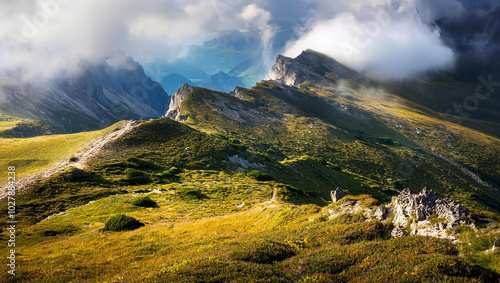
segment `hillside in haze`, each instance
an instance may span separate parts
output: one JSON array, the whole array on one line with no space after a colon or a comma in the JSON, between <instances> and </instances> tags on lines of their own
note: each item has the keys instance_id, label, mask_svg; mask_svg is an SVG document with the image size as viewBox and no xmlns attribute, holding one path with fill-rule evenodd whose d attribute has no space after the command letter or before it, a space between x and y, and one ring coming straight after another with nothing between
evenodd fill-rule
<instances>
[{"instance_id":1,"label":"hillside in haze","mask_svg":"<svg viewBox=\"0 0 500 283\"><path fill-rule=\"evenodd\" d=\"M3 73L0 77L0 110L3 114L28 119L40 120L54 128L59 133L70 133L101 129L121 120L160 117L168 108L170 98L160 85L145 75L142 66L128 56L123 64L114 66L107 62L95 63L83 63L79 71L73 74L64 74L48 79L42 77L30 79L26 79L19 73Z\"/></svg>"}]
</instances>

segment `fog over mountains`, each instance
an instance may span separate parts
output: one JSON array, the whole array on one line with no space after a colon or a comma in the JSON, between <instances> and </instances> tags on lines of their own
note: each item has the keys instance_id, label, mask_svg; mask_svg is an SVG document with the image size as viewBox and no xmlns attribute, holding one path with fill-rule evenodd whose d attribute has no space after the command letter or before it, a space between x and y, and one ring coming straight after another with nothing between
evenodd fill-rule
<instances>
[{"instance_id":1,"label":"fog over mountains","mask_svg":"<svg viewBox=\"0 0 500 283\"><path fill-rule=\"evenodd\" d=\"M490 0L473 1L459 0L434 1L420 0L389 1L385 0L327 1L322 0L272 1L186 1L154 0L145 5L136 1L56 1L26 0L10 4L0 3L0 73L2 77L2 110L28 118L53 120L52 112L38 106L56 101L83 113L85 123L59 122L53 125L65 131L76 131L97 127L128 117L155 117L168 107L168 100L162 90L155 90L149 80L157 81L170 95L184 83L228 92L237 87L250 87L264 78L278 54L296 58L305 49L312 49L332 57L344 65L375 79L387 81L410 80L444 72L463 81L477 82L478 73L487 76L498 71L500 43L499 2ZM23 93L23 103L13 105L15 91ZM121 87L109 86L103 83L112 73L120 74L109 79ZM48 102L41 101L42 93L52 93ZM138 89L148 98L129 93ZM131 68L127 55L137 62ZM114 91L105 92L108 87Z\"/></svg>"}]
</instances>

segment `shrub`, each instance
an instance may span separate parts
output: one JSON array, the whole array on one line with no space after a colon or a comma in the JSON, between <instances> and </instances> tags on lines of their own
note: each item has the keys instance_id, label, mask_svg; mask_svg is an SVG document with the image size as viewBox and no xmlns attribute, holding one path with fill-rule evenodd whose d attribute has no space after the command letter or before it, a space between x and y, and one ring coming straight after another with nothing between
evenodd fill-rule
<instances>
[{"instance_id":1,"label":"shrub","mask_svg":"<svg viewBox=\"0 0 500 283\"><path fill-rule=\"evenodd\" d=\"M180 173L182 171L178 168L176 167L172 167L168 170L164 171L161 175L162 176L171 177L169 176L174 176Z\"/></svg>"},{"instance_id":2,"label":"shrub","mask_svg":"<svg viewBox=\"0 0 500 283\"><path fill-rule=\"evenodd\" d=\"M116 231L133 230L138 228L142 226L144 226L144 224L140 222L136 219L122 214L118 215L116 215L112 217L106 222L104 230L107 231Z\"/></svg>"},{"instance_id":3,"label":"shrub","mask_svg":"<svg viewBox=\"0 0 500 283\"><path fill-rule=\"evenodd\" d=\"M69 159L70 162L74 162L78 161L78 158L74 156L71 156Z\"/></svg>"},{"instance_id":4,"label":"shrub","mask_svg":"<svg viewBox=\"0 0 500 283\"><path fill-rule=\"evenodd\" d=\"M180 190L179 191L180 196L187 200L197 200L207 197L199 191L199 190L187 188L183 188Z\"/></svg>"},{"instance_id":5,"label":"shrub","mask_svg":"<svg viewBox=\"0 0 500 283\"><path fill-rule=\"evenodd\" d=\"M270 264L276 262L282 261L286 259L295 255L296 253L295 249L289 245L283 243L272 241L267 241L260 243L254 243L250 245L244 247L240 250L233 253L231 257L236 260L248 261L249 262Z\"/></svg>"},{"instance_id":6,"label":"shrub","mask_svg":"<svg viewBox=\"0 0 500 283\"><path fill-rule=\"evenodd\" d=\"M127 167L138 168L156 168L157 166L153 163L146 161L140 159L136 157L131 157L127 158Z\"/></svg>"},{"instance_id":7,"label":"shrub","mask_svg":"<svg viewBox=\"0 0 500 283\"><path fill-rule=\"evenodd\" d=\"M101 177L97 175L93 172L89 172L79 169L75 167L70 167L62 172L60 176L61 179L65 181L76 182L101 182L103 181L102 177Z\"/></svg>"},{"instance_id":8,"label":"shrub","mask_svg":"<svg viewBox=\"0 0 500 283\"><path fill-rule=\"evenodd\" d=\"M143 172L139 170L131 168L128 168L124 171L125 175L125 181L130 184L144 184L151 183L151 180L148 175L147 175Z\"/></svg>"},{"instance_id":9,"label":"shrub","mask_svg":"<svg viewBox=\"0 0 500 283\"><path fill-rule=\"evenodd\" d=\"M157 205L157 203L147 196L145 197L140 197L133 200L132 203L133 205L141 207L156 207Z\"/></svg>"},{"instance_id":10,"label":"shrub","mask_svg":"<svg viewBox=\"0 0 500 283\"><path fill-rule=\"evenodd\" d=\"M394 143L390 138L386 137L378 137L377 140L378 143L388 145L393 145Z\"/></svg>"},{"instance_id":11,"label":"shrub","mask_svg":"<svg viewBox=\"0 0 500 283\"><path fill-rule=\"evenodd\" d=\"M332 167L334 170L341 171L341 166L338 164L333 164Z\"/></svg>"},{"instance_id":12,"label":"shrub","mask_svg":"<svg viewBox=\"0 0 500 283\"><path fill-rule=\"evenodd\" d=\"M255 179L258 181L268 181L273 180L273 179L270 175L259 170L254 170L252 171L247 173L247 176Z\"/></svg>"}]
</instances>

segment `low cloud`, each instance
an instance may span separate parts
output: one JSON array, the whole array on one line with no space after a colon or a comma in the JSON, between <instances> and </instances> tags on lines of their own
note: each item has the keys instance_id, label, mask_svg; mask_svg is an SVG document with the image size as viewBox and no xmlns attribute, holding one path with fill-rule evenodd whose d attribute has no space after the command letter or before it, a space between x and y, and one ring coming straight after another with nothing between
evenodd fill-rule
<instances>
[{"instance_id":1,"label":"low cloud","mask_svg":"<svg viewBox=\"0 0 500 283\"><path fill-rule=\"evenodd\" d=\"M298 40L289 43L285 55L293 57L297 55L303 50L310 48L328 55L342 63L354 69L380 79L406 79L431 70L447 69L454 65L454 52L441 41L438 29L434 29L429 25L423 22L415 10L400 7L395 10L392 6L371 6L369 15L363 8L363 15L359 16L353 12L340 13L330 20L322 20L312 23L302 34Z\"/></svg>"},{"instance_id":2,"label":"low cloud","mask_svg":"<svg viewBox=\"0 0 500 283\"><path fill-rule=\"evenodd\" d=\"M206 41L225 35L230 31L251 31L260 35L263 63L268 66L279 52L293 57L308 48L322 52L355 69L382 79L398 79L412 77L426 71L444 69L453 66L454 54L450 46L456 51L468 34L474 34L475 30L462 34L447 32L448 37L461 37L456 41L448 39L444 45L435 22L445 18L454 31L468 26L470 15L483 15L482 7L490 7L495 0L444 0L440 1L424 0L313 0L275 1L253 0L151 0L147 1L125 0L18 0L0 2L0 71L13 70L22 71L26 77L50 76L57 73L77 71L82 61L101 61L121 52L131 56L144 65L162 60L171 60L188 55L189 45L199 45ZM480 46L485 35L469 44Z\"/></svg>"},{"instance_id":3,"label":"low cloud","mask_svg":"<svg viewBox=\"0 0 500 283\"><path fill-rule=\"evenodd\" d=\"M54 75L63 72L77 72L82 61L96 62L105 60L122 51L143 63L153 62L160 59L169 60L185 56L188 45L199 44L218 36L222 32L235 29L240 30L251 29L260 32L264 47L272 46L273 28L270 22L271 14L257 5L243 5L242 1L228 1L229 5L221 6L221 1L187 0L154 0L143 2L128 0L111 0L107 1L91 0L21 0L7 4L0 2L0 67L0 71L15 70L24 74L25 78Z\"/></svg>"}]
</instances>

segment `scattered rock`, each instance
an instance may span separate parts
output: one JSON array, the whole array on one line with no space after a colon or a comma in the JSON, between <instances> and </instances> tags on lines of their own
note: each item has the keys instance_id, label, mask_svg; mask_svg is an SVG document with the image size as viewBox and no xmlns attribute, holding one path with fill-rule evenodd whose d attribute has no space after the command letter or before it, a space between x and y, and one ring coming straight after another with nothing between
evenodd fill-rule
<instances>
[{"instance_id":1,"label":"scattered rock","mask_svg":"<svg viewBox=\"0 0 500 283\"><path fill-rule=\"evenodd\" d=\"M389 209L384 205L382 204L375 210L374 215L377 219L381 221L385 220L390 213Z\"/></svg>"},{"instance_id":2,"label":"scattered rock","mask_svg":"<svg viewBox=\"0 0 500 283\"><path fill-rule=\"evenodd\" d=\"M331 197L333 202L336 202L341 199L346 195L340 188L338 188L334 191L331 191Z\"/></svg>"}]
</instances>

